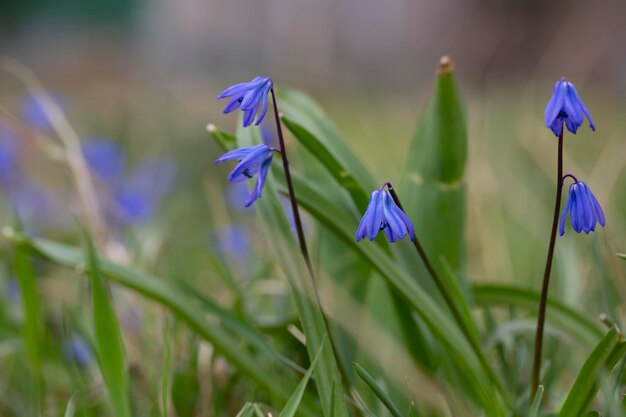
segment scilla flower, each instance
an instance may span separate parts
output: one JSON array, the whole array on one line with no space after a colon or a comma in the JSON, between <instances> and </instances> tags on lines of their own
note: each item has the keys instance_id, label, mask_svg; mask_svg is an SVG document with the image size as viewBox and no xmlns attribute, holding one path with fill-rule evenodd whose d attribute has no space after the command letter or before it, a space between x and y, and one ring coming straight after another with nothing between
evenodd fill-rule
<instances>
[{"instance_id":1,"label":"scilla flower","mask_svg":"<svg viewBox=\"0 0 626 417\"><path fill-rule=\"evenodd\" d=\"M244 204L247 207L256 201L256 199L260 198L273 156L273 149L264 144L236 149L228 152L223 155L214 162L217 164L229 160L238 159L240 161L229 175L228 179L233 182L240 182L251 178L258 173L256 185L248 197Z\"/></svg>"},{"instance_id":2,"label":"scilla flower","mask_svg":"<svg viewBox=\"0 0 626 417\"><path fill-rule=\"evenodd\" d=\"M568 212L573 229L579 234L583 231L587 234L595 229L598 222L601 226L605 226L605 219L603 211L599 203L584 182L575 180L576 182L571 185L569 189L569 197L565 207L560 217L559 230L561 237L565 232L565 222Z\"/></svg>"},{"instance_id":3,"label":"scilla flower","mask_svg":"<svg viewBox=\"0 0 626 417\"><path fill-rule=\"evenodd\" d=\"M545 110L545 123L547 127L551 129L556 136L562 135L562 126L564 122L569 131L575 134L584 121L584 116L588 119L591 129L595 132L595 126L588 110L583 102L578 95L576 89L572 83L563 78L555 83L553 94Z\"/></svg>"},{"instance_id":4,"label":"scilla flower","mask_svg":"<svg viewBox=\"0 0 626 417\"><path fill-rule=\"evenodd\" d=\"M394 242L405 237L408 233L412 241L415 239L414 229L412 223L406 215L396 204L388 191L383 188L375 191L371 194L370 202L356 232L356 240L357 242L367 237L371 240L375 238L379 231L382 230L390 242Z\"/></svg>"},{"instance_id":5,"label":"scilla flower","mask_svg":"<svg viewBox=\"0 0 626 417\"><path fill-rule=\"evenodd\" d=\"M259 76L250 81L234 85L228 88L218 95L218 99L232 97L223 110L224 113L229 113L239 108L244 112L243 121L243 126L246 127L251 124L258 112L258 116L255 125L259 125L262 121L266 113L268 106L268 95L273 86L272 78L266 77Z\"/></svg>"}]
</instances>

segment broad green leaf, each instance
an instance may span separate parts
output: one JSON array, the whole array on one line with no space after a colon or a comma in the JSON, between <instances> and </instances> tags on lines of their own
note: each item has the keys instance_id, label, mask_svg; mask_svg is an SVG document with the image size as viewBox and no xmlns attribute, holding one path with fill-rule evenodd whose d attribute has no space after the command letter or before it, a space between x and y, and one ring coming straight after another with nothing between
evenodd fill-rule
<instances>
[{"instance_id":1,"label":"broad green leaf","mask_svg":"<svg viewBox=\"0 0 626 417\"><path fill-rule=\"evenodd\" d=\"M618 253L617 256L622 259L625 259L626 261L626 253L622 254L623 253Z\"/></svg>"},{"instance_id":2,"label":"broad green leaf","mask_svg":"<svg viewBox=\"0 0 626 417\"><path fill-rule=\"evenodd\" d=\"M172 311L178 319L185 323L207 341L243 374L247 375L256 385L264 389L275 397L286 402L290 394L288 389L291 379L285 376L280 379L260 365L257 359L239 347L238 341L227 334L218 327L209 323L204 316L204 311L196 306L182 293L175 287L159 278L136 268L120 265L105 259L99 258L98 263L100 273L107 278L140 293L164 306ZM76 269L85 269L87 262L82 250L62 244L43 239L32 239L11 230L5 230L5 238L15 245L20 244L55 263ZM316 415L311 406L304 404L300 409L303 414L310 417Z\"/></svg>"},{"instance_id":3,"label":"broad green leaf","mask_svg":"<svg viewBox=\"0 0 626 417\"><path fill-rule=\"evenodd\" d=\"M299 406L305 391L306 387L311 376L322 353L326 340L322 341L322 345L315 356L309 368L296 388L296 389L279 415L279 417L293 417L295 414ZM332 405L332 399L331 402Z\"/></svg>"},{"instance_id":4,"label":"broad green leaf","mask_svg":"<svg viewBox=\"0 0 626 417\"><path fill-rule=\"evenodd\" d=\"M100 369L104 379L113 409L117 417L131 417L129 398L129 382L126 367L123 341L116 314L105 282L101 276L94 247L89 237L87 236L87 250L88 270L91 277L91 286L94 321L95 345Z\"/></svg>"},{"instance_id":5,"label":"broad green leaf","mask_svg":"<svg viewBox=\"0 0 626 417\"><path fill-rule=\"evenodd\" d=\"M263 197L254 205L264 231L267 237L267 242L274 252L289 283L306 339L306 345L310 359L313 360L318 350L323 349L315 380L325 417L342 417L349 416L344 403L340 408L341 414L333 416L331 406L333 394L332 389L341 390L341 385L333 385L333 381L339 374L339 368L331 344L326 344L322 349L322 343L328 334L324 317L317 299L313 278L307 269L304 259L300 252L299 247L272 180L273 173L271 171L263 191ZM249 128L237 128L238 146L250 146L261 141L257 129Z\"/></svg>"},{"instance_id":6,"label":"broad green leaf","mask_svg":"<svg viewBox=\"0 0 626 417\"><path fill-rule=\"evenodd\" d=\"M407 214L413 222L418 236L437 269L443 273L439 259L444 258L461 282L461 288L467 288L464 268L465 258L465 244L466 190L464 172L467 153L467 137L465 116L451 63L442 59L431 100L419 124L409 151L405 173L398 191ZM420 276L427 277L425 269L419 266Z\"/></svg>"},{"instance_id":7,"label":"broad green leaf","mask_svg":"<svg viewBox=\"0 0 626 417\"><path fill-rule=\"evenodd\" d=\"M445 347L455 365L459 371L459 377L468 379L467 384L461 386L474 392L476 401L494 416L505 414L503 405L497 398L496 391L500 394L502 400L508 403L508 394L500 388L495 388L490 376L490 370L486 369L478 358L466 339L451 318L414 280L402 267L378 246L369 242L355 243L354 232L357 226L355 222L322 195L314 191L304 180L294 177L295 185L299 204L349 246L354 251L360 255L409 301L412 306L435 336Z\"/></svg>"},{"instance_id":8,"label":"broad green leaf","mask_svg":"<svg viewBox=\"0 0 626 417\"><path fill-rule=\"evenodd\" d=\"M623 357L626 352L626 342L614 325L602 339L587 359L581 369L559 413L559 417L576 417L585 415L589 408L598 391L602 381L606 378L618 361Z\"/></svg>"},{"instance_id":9,"label":"broad green leaf","mask_svg":"<svg viewBox=\"0 0 626 417\"><path fill-rule=\"evenodd\" d=\"M354 370L361 379L374 393L378 399L382 402L392 415L394 417L403 417L396 406L385 391L378 384L370 374L362 367L358 363L354 363L353 366Z\"/></svg>"},{"instance_id":10,"label":"broad green leaf","mask_svg":"<svg viewBox=\"0 0 626 417\"><path fill-rule=\"evenodd\" d=\"M236 144L236 139L233 135L218 128L212 124L207 125L207 130L211 136L215 139L222 148L226 150L232 150Z\"/></svg>"},{"instance_id":11,"label":"broad green leaf","mask_svg":"<svg viewBox=\"0 0 626 417\"><path fill-rule=\"evenodd\" d=\"M557 323L570 334L574 335L581 341L591 346L595 346L602 337L603 333L603 329L600 323L590 319L584 314L553 299L548 299L548 320ZM497 305L524 308L534 311L538 308L537 301L539 298L539 293L533 290L502 284L475 284L472 288L473 295L479 305L499 306Z\"/></svg>"}]
</instances>

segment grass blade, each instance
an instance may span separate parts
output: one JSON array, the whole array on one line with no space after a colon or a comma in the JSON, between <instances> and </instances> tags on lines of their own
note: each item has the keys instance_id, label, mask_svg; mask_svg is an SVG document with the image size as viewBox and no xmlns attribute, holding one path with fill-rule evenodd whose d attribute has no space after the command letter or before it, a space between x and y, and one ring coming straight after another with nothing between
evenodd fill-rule
<instances>
[{"instance_id":1,"label":"grass blade","mask_svg":"<svg viewBox=\"0 0 626 417\"><path fill-rule=\"evenodd\" d=\"M384 390L379 386L371 375L362 367L358 363L354 363L353 367L355 371L360 378L374 393L378 399L382 402L392 415L394 417L403 417L395 405Z\"/></svg>"},{"instance_id":2,"label":"grass blade","mask_svg":"<svg viewBox=\"0 0 626 417\"><path fill-rule=\"evenodd\" d=\"M622 259L625 259L626 261L626 253L618 253L617 256Z\"/></svg>"},{"instance_id":3,"label":"grass blade","mask_svg":"<svg viewBox=\"0 0 626 417\"><path fill-rule=\"evenodd\" d=\"M543 385L539 385L537 389L537 391L531 405L528 417L539 417L539 411L544 392L544 388Z\"/></svg>"},{"instance_id":4,"label":"grass blade","mask_svg":"<svg viewBox=\"0 0 626 417\"><path fill-rule=\"evenodd\" d=\"M585 415L599 389L602 380L606 378L611 370L626 352L626 342L614 325L596 347L587 359L581 369L563 405L559 414L560 417L576 417Z\"/></svg>"},{"instance_id":5,"label":"grass blade","mask_svg":"<svg viewBox=\"0 0 626 417\"><path fill-rule=\"evenodd\" d=\"M124 347L121 332L115 311L106 285L101 276L95 251L90 239L86 234L88 269L91 280L92 297L94 320L95 344L99 366L105 382L116 416L121 417L131 417L129 398L129 382L126 368Z\"/></svg>"},{"instance_id":6,"label":"grass blade","mask_svg":"<svg viewBox=\"0 0 626 417\"><path fill-rule=\"evenodd\" d=\"M76 406L75 405L75 395L76 394L72 395L68 401L64 414L64 417L74 417L75 413Z\"/></svg>"},{"instance_id":7,"label":"grass blade","mask_svg":"<svg viewBox=\"0 0 626 417\"><path fill-rule=\"evenodd\" d=\"M41 314L41 301L37 287L35 270L28 250L22 245L16 245L14 249L14 262L15 274L20 287L20 291L24 316L23 337L26 349L27 359L33 373L35 387L33 404L38 413L41 413L43 405L42 401L44 392L44 382L41 370L42 358L42 353L41 351L44 347L44 328Z\"/></svg>"},{"instance_id":8,"label":"grass blade","mask_svg":"<svg viewBox=\"0 0 626 417\"><path fill-rule=\"evenodd\" d=\"M315 356L309 368L296 388L296 389L279 415L279 417L293 417L295 414L299 406L305 391L306 387L311 376L322 353L325 342L325 339L322 343L322 345Z\"/></svg>"}]
</instances>

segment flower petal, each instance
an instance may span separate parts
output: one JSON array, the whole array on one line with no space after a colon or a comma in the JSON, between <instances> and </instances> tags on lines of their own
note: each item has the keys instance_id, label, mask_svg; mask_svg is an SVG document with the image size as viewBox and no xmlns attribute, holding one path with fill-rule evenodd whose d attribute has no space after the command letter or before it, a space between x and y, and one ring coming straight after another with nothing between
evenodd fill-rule
<instances>
[{"instance_id":1,"label":"flower petal","mask_svg":"<svg viewBox=\"0 0 626 417\"><path fill-rule=\"evenodd\" d=\"M381 191L377 190L372 193L372 197L370 203L367 210L369 214L367 226L367 234L369 239L372 240L374 239L380 230L384 220L384 216L383 201Z\"/></svg>"},{"instance_id":2,"label":"flower petal","mask_svg":"<svg viewBox=\"0 0 626 417\"><path fill-rule=\"evenodd\" d=\"M555 120L557 120L559 115L562 108L563 102L564 97L560 89L560 81L557 81L554 86L553 93L546 107L544 114L544 119L546 127L552 128Z\"/></svg>"},{"instance_id":3,"label":"flower petal","mask_svg":"<svg viewBox=\"0 0 626 417\"><path fill-rule=\"evenodd\" d=\"M217 159L213 164L217 164L228 160L237 159L242 159L251 153L256 147L252 146L253 147L245 147L232 150L227 152Z\"/></svg>"},{"instance_id":4,"label":"flower petal","mask_svg":"<svg viewBox=\"0 0 626 417\"><path fill-rule=\"evenodd\" d=\"M565 232L565 221L568 213L571 207L572 196L571 185L570 188L568 195L568 199L560 217L559 224L559 232L560 236L563 236Z\"/></svg>"},{"instance_id":5,"label":"flower petal","mask_svg":"<svg viewBox=\"0 0 626 417\"><path fill-rule=\"evenodd\" d=\"M384 230L390 229L386 236L392 236L396 238L389 241L392 242L398 239L404 238L406 235L407 229L403 221L397 213L395 209L397 207L394 202L392 197L387 191L383 191L383 206L385 221L388 227Z\"/></svg>"}]
</instances>

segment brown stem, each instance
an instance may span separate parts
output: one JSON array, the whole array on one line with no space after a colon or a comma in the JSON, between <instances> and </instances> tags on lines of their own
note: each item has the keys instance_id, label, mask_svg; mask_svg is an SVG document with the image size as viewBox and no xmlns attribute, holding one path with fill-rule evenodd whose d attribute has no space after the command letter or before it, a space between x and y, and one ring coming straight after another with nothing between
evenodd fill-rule
<instances>
[{"instance_id":1,"label":"brown stem","mask_svg":"<svg viewBox=\"0 0 626 417\"><path fill-rule=\"evenodd\" d=\"M534 352L534 357L530 400L532 401L538 388L540 381L541 360L543 339L546 311L549 282L553 259L559 215L561 204L561 199L563 184L563 128L558 139L557 174L557 185L552 227L546 263L544 272L542 289L539 307L536 334Z\"/></svg>"}]
</instances>

